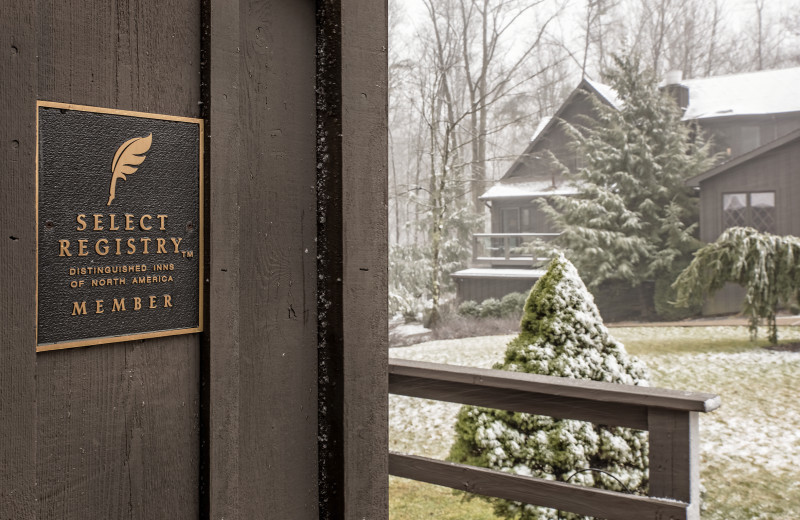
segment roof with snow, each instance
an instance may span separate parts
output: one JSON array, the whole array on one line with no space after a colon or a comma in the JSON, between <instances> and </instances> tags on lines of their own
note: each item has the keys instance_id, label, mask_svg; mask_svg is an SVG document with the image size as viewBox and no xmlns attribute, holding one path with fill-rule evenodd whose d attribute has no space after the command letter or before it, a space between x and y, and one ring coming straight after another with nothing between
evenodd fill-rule
<instances>
[{"instance_id":1,"label":"roof with snow","mask_svg":"<svg viewBox=\"0 0 800 520\"><path fill-rule=\"evenodd\" d=\"M623 106L623 101L619 98L617 93L611 86L595 81L591 80L588 78L584 78L584 81L590 85L600 96L612 106L618 109Z\"/></svg>"},{"instance_id":2,"label":"roof with snow","mask_svg":"<svg viewBox=\"0 0 800 520\"><path fill-rule=\"evenodd\" d=\"M529 144L526 149L503 175L503 179L509 178L509 175L515 170L523 164L523 160L536 145L541 136L546 135L560 120L565 110L572 104L578 100L581 94L590 93L596 94L601 100L618 109L621 107L621 102L613 89L607 85L589 79L584 77L558 109L554 115L543 117L538 124ZM488 192L483 195L479 198L495 198L493 197L488 197Z\"/></svg>"},{"instance_id":3,"label":"roof with snow","mask_svg":"<svg viewBox=\"0 0 800 520\"><path fill-rule=\"evenodd\" d=\"M505 278L528 279L540 279L546 272L546 270L538 269L509 269L487 268L470 268L452 273L450 276L456 278Z\"/></svg>"},{"instance_id":4,"label":"roof with snow","mask_svg":"<svg viewBox=\"0 0 800 520\"><path fill-rule=\"evenodd\" d=\"M574 195L578 193L578 189L571 185L564 183L554 185L551 179L544 179L540 180L531 180L523 182L500 182L496 184L479 197L479 200L488 200L518 198L531 198L555 195Z\"/></svg>"},{"instance_id":5,"label":"roof with snow","mask_svg":"<svg viewBox=\"0 0 800 520\"><path fill-rule=\"evenodd\" d=\"M530 141L534 141L542 132L546 128L553 118L553 116L544 116L539 122L530 140Z\"/></svg>"},{"instance_id":6,"label":"roof with snow","mask_svg":"<svg viewBox=\"0 0 800 520\"><path fill-rule=\"evenodd\" d=\"M682 120L692 120L742 116L800 112L800 67L682 80L678 84L688 89L688 104ZM540 139L556 125L565 109L574 102L581 91L596 93L603 101L616 108L621 108L623 104L612 87L584 77L579 84L552 117L542 118L527 148L505 173L502 180L479 197L482 200L512 198L537 197L549 195L570 195L578 192L574 187L565 185L553 187L551 180L533 180L522 175L528 182L509 183L504 181L519 178L509 176L523 165L524 159ZM698 185L700 181L731 167L735 164L731 161L688 181L690 185ZM740 158L746 160L754 153L764 153L763 149L758 149Z\"/></svg>"},{"instance_id":7,"label":"roof with snow","mask_svg":"<svg viewBox=\"0 0 800 520\"><path fill-rule=\"evenodd\" d=\"M678 83L689 89L689 103L683 119L687 120L744 115L757 115L800 111L800 92L798 88L800 81L800 67L684 80Z\"/></svg>"}]
</instances>

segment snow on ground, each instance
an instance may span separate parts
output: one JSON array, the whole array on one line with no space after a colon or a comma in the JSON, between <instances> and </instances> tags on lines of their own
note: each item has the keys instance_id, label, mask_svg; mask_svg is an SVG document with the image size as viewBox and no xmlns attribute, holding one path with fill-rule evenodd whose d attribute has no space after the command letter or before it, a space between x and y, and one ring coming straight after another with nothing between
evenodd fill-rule
<instances>
[{"instance_id":1,"label":"snow on ground","mask_svg":"<svg viewBox=\"0 0 800 520\"><path fill-rule=\"evenodd\" d=\"M390 450L442 459L447 456L453 437L453 427L457 413L461 405L457 404L392 395L390 395ZM392 357L482 368L491 368L493 364L501 360L505 351L505 345L514 335L508 335L433 341L390 351Z\"/></svg>"},{"instance_id":2,"label":"snow on ground","mask_svg":"<svg viewBox=\"0 0 800 520\"><path fill-rule=\"evenodd\" d=\"M800 377L800 352L776 352L761 349L738 353L719 353L670 356L669 363L648 363L652 368L656 382L665 381L675 382L674 386L693 387L722 396L722 406L716 412L700 415L700 436L703 456L744 471L757 467L767 469L774 474L795 474L800 466L800 415L793 390Z\"/></svg>"},{"instance_id":3,"label":"snow on ground","mask_svg":"<svg viewBox=\"0 0 800 520\"><path fill-rule=\"evenodd\" d=\"M722 406L716 412L701 415L701 445L704 464L712 462L734 472L768 471L773 474L797 475L800 464L800 407L796 400L797 383L800 379L800 352L777 352L755 348L743 349L739 352L668 352L639 356L648 365L653 375L653 386L718 393L722 398ZM438 458L446 458L453 436L453 427L460 405L391 395L390 400L390 446L391 450ZM393 357L486 368L501 360L507 343L513 335L434 341L391 352ZM675 338L678 343L693 339L727 338L740 340L747 337L745 327L707 327L691 329L672 327L650 328L638 327L610 331L622 340L646 339L656 334L661 339ZM800 329L781 331L781 338L800 338Z\"/></svg>"}]
</instances>

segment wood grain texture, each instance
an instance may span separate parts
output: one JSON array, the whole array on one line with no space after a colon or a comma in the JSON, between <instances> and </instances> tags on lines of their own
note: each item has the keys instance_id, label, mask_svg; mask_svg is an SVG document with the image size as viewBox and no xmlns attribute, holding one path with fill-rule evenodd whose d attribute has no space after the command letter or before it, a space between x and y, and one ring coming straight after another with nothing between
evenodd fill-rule
<instances>
[{"instance_id":1,"label":"wood grain texture","mask_svg":"<svg viewBox=\"0 0 800 520\"><path fill-rule=\"evenodd\" d=\"M33 520L36 516L36 469L35 319L35 283L32 267L35 263L36 231L35 222L35 112L37 57L35 21L35 1L9 1L0 6L0 114L0 230L0 350L0 466L0 520Z\"/></svg>"},{"instance_id":2,"label":"wood grain texture","mask_svg":"<svg viewBox=\"0 0 800 520\"><path fill-rule=\"evenodd\" d=\"M396 394L512 411L550 416L555 418L580 420L613 426L620 426L646 430L648 426L647 417L647 410L646 406L603 402L599 400L553 395L546 392L538 392L498 388L483 385L426 379L396 375L390 375L390 392Z\"/></svg>"},{"instance_id":3,"label":"wood grain texture","mask_svg":"<svg viewBox=\"0 0 800 520\"><path fill-rule=\"evenodd\" d=\"M38 444L37 476L39 518L79 519L90 518L196 518L198 514L198 461L199 363L198 334L46 353L37 356ZM200 4L191 0L172 0L160 2L52 1L38 1L38 99L193 117L199 116L200 84Z\"/></svg>"},{"instance_id":4,"label":"wood grain texture","mask_svg":"<svg viewBox=\"0 0 800 520\"><path fill-rule=\"evenodd\" d=\"M240 10L242 82L239 92L241 108L240 238L239 347L240 351L239 464L240 516L244 519L275 518L307 519L318 517L317 484L317 412L316 285L316 211L315 34L315 2L308 0L242 0Z\"/></svg>"},{"instance_id":5,"label":"wood grain texture","mask_svg":"<svg viewBox=\"0 0 800 520\"><path fill-rule=\"evenodd\" d=\"M473 493L507 499L610 520L682 520L691 518L687 513L687 505L676 501L669 501L590 488L536 478L508 474L487 469L446 462L415 456L391 453L389 457L389 474Z\"/></svg>"},{"instance_id":6,"label":"wood grain texture","mask_svg":"<svg viewBox=\"0 0 800 520\"><path fill-rule=\"evenodd\" d=\"M488 388L546 394L555 397L583 399L599 402L662 408L674 410L708 412L720 407L720 397L713 394L628 385L563 378L533 374L458 366L398 359L391 359L389 364L390 392L395 393L392 382L396 376L403 376L434 384L438 382L448 382L465 384L479 388Z\"/></svg>"},{"instance_id":7,"label":"wood grain texture","mask_svg":"<svg viewBox=\"0 0 800 520\"><path fill-rule=\"evenodd\" d=\"M388 351L387 282L388 278L387 151L387 3L368 0L341 0L342 175L343 266L344 398L344 518L353 520L365 518L376 519L387 518L388 506L388 407L386 376Z\"/></svg>"},{"instance_id":8,"label":"wood grain texture","mask_svg":"<svg viewBox=\"0 0 800 520\"><path fill-rule=\"evenodd\" d=\"M204 429L203 448L205 466L202 475L202 518L240 520L240 463L239 436L240 414L240 339L239 335L240 247L240 227L239 194L241 169L241 99L240 0L212 0L205 15L204 32L204 47L208 63L204 72L208 84L205 101L207 106L209 179L208 229L209 237L209 279L208 324L203 353Z\"/></svg>"},{"instance_id":9,"label":"wood grain texture","mask_svg":"<svg viewBox=\"0 0 800 520\"><path fill-rule=\"evenodd\" d=\"M651 496L671 498L692 504L687 513L690 519L700 519L700 473L699 414L695 412L685 413L663 410L651 410L649 414L650 442L649 470L650 474L649 492Z\"/></svg>"}]
</instances>

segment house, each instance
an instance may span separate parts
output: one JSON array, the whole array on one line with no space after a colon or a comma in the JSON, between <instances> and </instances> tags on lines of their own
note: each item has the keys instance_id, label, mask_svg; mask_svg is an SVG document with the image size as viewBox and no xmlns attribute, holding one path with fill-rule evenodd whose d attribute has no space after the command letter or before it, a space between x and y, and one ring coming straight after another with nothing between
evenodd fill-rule
<instances>
[{"instance_id":1,"label":"house","mask_svg":"<svg viewBox=\"0 0 800 520\"><path fill-rule=\"evenodd\" d=\"M606 85L584 78L552 117L544 118L539 124L528 146L497 183L479 197L490 209L491 218L490 233L477 233L473 235L473 259L471 267L451 275L456 283L458 301L473 300L479 302L489 297L500 298L510 292L527 292L544 271L533 269L534 257L519 246L536 238L546 242L558 236L558 232L539 209L535 199L555 195L572 195L578 191L567 183L557 166L553 164L550 154L554 155L564 164L573 169L580 165L580 157L569 148L570 139L559 123L565 121L575 124L586 124L586 116L591 116L592 102L588 97L592 94L611 106L618 106L619 101L613 90Z\"/></svg>"},{"instance_id":2,"label":"house","mask_svg":"<svg viewBox=\"0 0 800 520\"><path fill-rule=\"evenodd\" d=\"M714 242L726 228L737 226L750 226L760 231L781 235L800 235L800 206L797 202L800 198L800 128L686 181L689 185L700 189L700 237L705 242ZM740 311L743 294L742 287L730 284L707 300L703 310L704 314L720 314Z\"/></svg>"},{"instance_id":3,"label":"house","mask_svg":"<svg viewBox=\"0 0 800 520\"><path fill-rule=\"evenodd\" d=\"M756 160L750 153L773 155L764 149L784 153L781 143L800 128L800 98L797 94L797 86L800 82L800 67L787 69L683 80L675 73L668 74L662 88L674 97L683 111L683 121L712 138L713 151L721 155L723 163L693 180L701 195L701 239L712 242L726 226L736 225L733 216L723 223L720 208L724 200L745 207L738 215L757 216L761 207L769 203L770 178L782 178L784 185L800 182L791 170L791 163L771 162L769 172L759 170L766 157ZM553 195L567 195L576 193L550 159L550 153L572 171L581 166L581 159L569 146L570 140L559 123L585 124L592 114L591 94L612 107L620 107L620 101L611 87L584 78L552 117L542 120L529 145L498 182L480 197L491 209L491 233L477 233L473 238L473 262L470 268L453 274L459 301L502 297L513 286L515 291L529 291L533 275L534 258L521 245L536 238L546 241L559 235L538 208L536 199ZM618 306L630 301L620 287L602 296L605 301L617 301L610 306L600 301L601 311L607 319L627 316L628 310ZM713 313L738 311L738 300L733 291L726 290L725 305L708 305L704 312ZM764 186L764 194L748 191L735 179L749 179L749 186ZM800 215L792 215L784 210L778 218L795 219L793 226L800 226ZM501 271L516 270L516 275ZM736 196L745 193L746 200Z\"/></svg>"},{"instance_id":4,"label":"house","mask_svg":"<svg viewBox=\"0 0 800 520\"><path fill-rule=\"evenodd\" d=\"M725 162L757 148L800 128L800 97L797 92L800 81L800 67L791 68L684 80L675 78L664 87L673 95L684 110L683 120L695 124L713 138L715 151L723 153Z\"/></svg>"},{"instance_id":5,"label":"house","mask_svg":"<svg viewBox=\"0 0 800 520\"><path fill-rule=\"evenodd\" d=\"M800 190L800 177L796 167L800 152L800 98L797 94L797 86L800 81L800 67L783 69L688 80L682 81L672 88L679 93L676 99L688 98L683 119L695 123L712 137L715 151L723 154L723 162L705 173L688 180L687 184L699 189L700 203L700 239L705 242L714 242L727 227L748 226L770 233L800 235L800 212L793 210ZM702 310L705 315L733 313L741 311L744 290L737 285L729 284L707 300Z\"/></svg>"}]
</instances>

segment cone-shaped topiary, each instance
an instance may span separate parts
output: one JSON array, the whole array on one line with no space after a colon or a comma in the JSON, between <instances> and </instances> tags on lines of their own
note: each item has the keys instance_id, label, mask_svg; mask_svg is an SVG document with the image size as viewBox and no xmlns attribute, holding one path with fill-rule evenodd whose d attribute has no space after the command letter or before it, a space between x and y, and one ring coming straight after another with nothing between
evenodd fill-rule
<instances>
[{"instance_id":1,"label":"cone-shaped topiary","mask_svg":"<svg viewBox=\"0 0 800 520\"><path fill-rule=\"evenodd\" d=\"M613 490L624 490L620 482L599 471L578 471L592 468L613 474L630 491L646 492L648 477L648 440L646 432L622 428L612 428L579 421L463 406L456 425L457 438L450 452L449 460L520 474ZM547 273L535 284L525 305L520 334L508 344L504 361L493 368L521 372L647 386L645 366L627 355L623 345L610 336L589 293L573 265L561 254L550 263ZM498 499L488 499L493 503L496 515L522 520L581 519L586 517Z\"/></svg>"}]
</instances>

